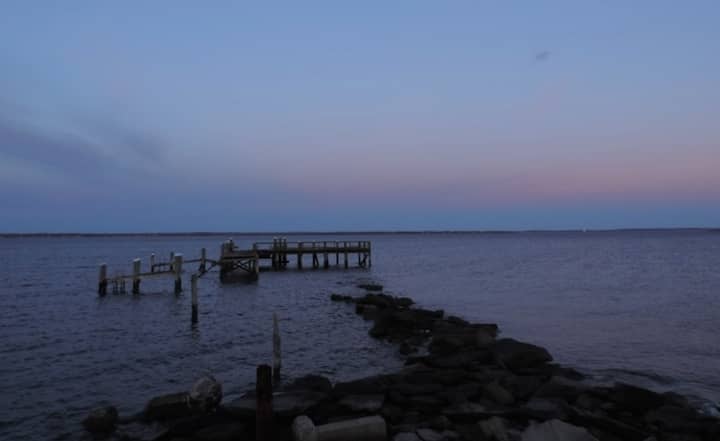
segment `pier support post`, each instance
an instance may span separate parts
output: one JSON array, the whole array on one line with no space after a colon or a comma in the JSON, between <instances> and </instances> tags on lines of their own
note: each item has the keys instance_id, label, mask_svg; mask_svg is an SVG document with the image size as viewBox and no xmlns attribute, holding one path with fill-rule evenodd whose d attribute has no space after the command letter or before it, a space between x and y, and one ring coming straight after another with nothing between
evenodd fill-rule
<instances>
[{"instance_id":1,"label":"pier support post","mask_svg":"<svg viewBox=\"0 0 720 441\"><path fill-rule=\"evenodd\" d=\"M155 254L153 253L151 253L149 262L150 270L151 273L154 272L155 262Z\"/></svg>"},{"instance_id":2,"label":"pier support post","mask_svg":"<svg viewBox=\"0 0 720 441\"><path fill-rule=\"evenodd\" d=\"M198 278L196 274L191 275L191 287L192 303L191 324L198 324L198 295L197 280Z\"/></svg>"},{"instance_id":3,"label":"pier support post","mask_svg":"<svg viewBox=\"0 0 720 441\"><path fill-rule=\"evenodd\" d=\"M204 246L201 250L200 262L199 271L202 273L206 272L206 249Z\"/></svg>"},{"instance_id":4,"label":"pier support post","mask_svg":"<svg viewBox=\"0 0 720 441\"><path fill-rule=\"evenodd\" d=\"M108 285L107 276L107 264L103 263L99 265L99 273L98 294L102 296L107 295L107 283Z\"/></svg>"},{"instance_id":5,"label":"pier support post","mask_svg":"<svg viewBox=\"0 0 720 441\"><path fill-rule=\"evenodd\" d=\"M324 259L323 263L324 269L328 269L329 267L329 262L327 246L327 241L323 242L323 255Z\"/></svg>"},{"instance_id":6,"label":"pier support post","mask_svg":"<svg viewBox=\"0 0 720 441\"><path fill-rule=\"evenodd\" d=\"M372 256L371 247L371 243L369 240L367 243L368 268L372 266Z\"/></svg>"},{"instance_id":7,"label":"pier support post","mask_svg":"<svg viewBox=\"0 0 720 441\"><path fill-rule=\"evenodd\" d=\"M256 441L272 441L273 437L272 429L273 425L272 387L272 378L271 367L265 364L257 367L256 374Z\"/></svg>"},{"instance_id":8,"label":"pier support post","mask_svg":"<svg viewBox=\"0 0 720 441\"><path fill-rule=\"evenodd\" d=\"M302 260L303 252L302 254L303 247L303 243L301 242L299 243L298 244L297 264L297 268L300 269L302 269Z\"/></svg>"},{"instance_id":9,"label":"pier support post","mask_svg":"<svg viewBox=\"0 0 720 441\"><path fill-rule=\"evenodd\" d=\"M281 340L278 321L277 314L273 312L273 373L273 377L275 384L279 384L280 379L281 365Z\"/></svg>"},{"instance_id":10,"label":"pier support post","mask_svg":"<svg viewBox=\"0 0 720 441\"><path fill-rule=\"evenodd\" d=\"M175 253L171 251L168 264L168 270L172 272L174 271L173 265L175 256Z\"/></svg>"},{"instance_id":11,"label":"pier support post","mask_svg":"<svg viewBox=\"0 0 720 441\"><path fill-rule=\"evenodd\" d=\"M175 276L175 283L174 290L175 294L179 294L182 290L182 282L181 275L182 273L183 255L181 254L174 255L173 265L172 265Z\"/></svg>"},{"instance_id":12,"label":"pier support post","mask_svg":"<svg viewBox=\"0 0 720 441\"><path fill-rule=\"evenodd\" d=\"M277 237L273 237L272 242L271 261L271 265L273 269L277 269L279 260L278 258L279 246L279 242Z\"/></svg>"},{"instance_id":13,"label":"pier support post","mask_svg":"<svg viewBox=\"0 0 720 441\"><path fill-rule=\"evenodd\" d=\"M348 243L346 242L344 242L344 266L346 270L348 267Z\"/></svg>"},{"instance_id":14,"label":"pier support post","mask_svg":"<svg viewBox=\"0 0 720 441\"><path fill-rule=\"evenodd\" d=\"M132 290L132 294L140 294L140 284L141 280L139 275L141 270L141 259L137 258L133 260Z\"/></svg>"}]
</instances>

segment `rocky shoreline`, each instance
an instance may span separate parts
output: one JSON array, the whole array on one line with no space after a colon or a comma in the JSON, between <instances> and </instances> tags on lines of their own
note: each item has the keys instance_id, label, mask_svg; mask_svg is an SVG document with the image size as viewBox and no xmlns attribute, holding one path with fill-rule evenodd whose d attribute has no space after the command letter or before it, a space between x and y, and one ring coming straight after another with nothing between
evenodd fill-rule
<instances>
[{"instance_id":1,"label":"rocky shoreline","mask_svg":"<svg viewBox=\"0 0 720 441\"><path fill-rule=\"evenodd\" d=\"M299 437L297 417L306 415L315 426L373 416L384 425L384 439L400 441L490 440L503 441L573 440L582 441L689 441L720 440L720 420L700 413L684 397L674 393L659 393L620 382L612 386L597 386L583 382L583 375L573 369L552 363L552 357L545 348L508 338L498 338L498 325L471 323L438 310L415 308L412 299L382 294L380 285L366 285L367 294L360 297L332 294L331 300L346 303L366 320L373 321L369 336L394 342L405 359L405 367L397 372L333 384L323 376L309 375L277 387L273 397L273 439L290 440ZM200 380L191 390L153 398L140 414L122 419L112 407L93 410L82 424L97 438L133 441L148 440L161 441L180 440L211 441L255 439L256 398L253 390L234 401L222 402L221 386L209 376ZM334 439L329 434L322 441Z\"/></svg>"}]
</instances>

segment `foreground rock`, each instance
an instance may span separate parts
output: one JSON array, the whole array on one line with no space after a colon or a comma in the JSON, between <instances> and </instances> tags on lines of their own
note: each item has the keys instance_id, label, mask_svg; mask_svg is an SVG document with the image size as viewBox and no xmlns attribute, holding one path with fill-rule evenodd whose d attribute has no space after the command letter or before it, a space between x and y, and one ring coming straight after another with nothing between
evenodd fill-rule
<instances>
[{"instance_id":1,"label":"foreground rock","mask_svg":"<svg viewBox=\"0 0 720 441\"><path fill-rule=\"evenodd\" d=\"M342 429L372 423L384 429L372 432L374 439L434 441L494 440L499 441L691 441L720 440L720 420L700 413L678 394L661 394L636 386L619 383L609 388L587 384L579 372L552 363L552 356L542 347L507 338L497 339L498 327L494 324L473 324L456 317L447 317L443 311L416 308L411 300L374 292L358 297L333 295L333 300L345 302L369 323L370 336L397 343L407 355L405 367L396 372L332 384L327 378L317 375L300 377L280 388L273 395L274 425L278 441L292 439L293 430L303 439L313 440L312 436L339 434L345 439L357 432ZM127 437L121 439L186 440L254 439L256 402L253 391L228 403L222 403L222 388L213 377L203 377L189 391L156 397L145 406L144 419L164 428L161 435L148 438ZM125 427L107 410L88 420L87 428L97 432L117 429L119 435Z\"/></svg>"},{"instance_id":2,"label":"foreground rock","mask_svg":"<svg viewBox=\"0 0 720 441\"><path fill-rule=\"evenodd\" d=\"M107 406L109 407L100 408L92 410L86 418L82 422L85 429L94 434L105 434L113 432L115 430L118 419L118 410L113 406Z\"/></svg>"}]
</instances>

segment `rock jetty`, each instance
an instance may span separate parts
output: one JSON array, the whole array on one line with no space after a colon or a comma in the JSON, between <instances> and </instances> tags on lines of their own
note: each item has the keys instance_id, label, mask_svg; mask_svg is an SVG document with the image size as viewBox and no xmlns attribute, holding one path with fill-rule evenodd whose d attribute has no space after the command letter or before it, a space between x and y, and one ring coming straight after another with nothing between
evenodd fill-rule
<instances>
[{"instance_id":1,"label":"rock jetty","mask_svg":"<svg viewBox=\"0 0 720 441\"><path fill-rule=\"evenodd\" d=\"M383 428L386 440L403 441L711 441L720 440L720 420L702 413L691 406L686 398L674 393L660 393L623 383L606 386L589 385L576 370L555 364L550 353L542 347L508 338L498 338L498 325L489 323L470 323L458 317L446 316L444 311L417 308L409 297L395 297L374 291L360 297L332 294L331 300L346 303L366 320L371 321L370 336L396 343L407 364L400 371L333 384L323 376L307 375L282 386L273 394L274 430L273 439L284 440L305 440L333 441L334 434L343 433L344 439L354 439L347 427L359 427L356 439L362 439L362 433L378 434L378 426ZM113 439L166 441L175 440L213 441L255 439L256 398L252 391L233 401L220 403L222 388L210 377L199 380L191 392L180 392L151 399L143 412L134 418L119 419L113 407L91 412L84 424L88 431ZM157 433L134 436L128 428L139 424L153 425Z\"/></svg>"}]
</instances>

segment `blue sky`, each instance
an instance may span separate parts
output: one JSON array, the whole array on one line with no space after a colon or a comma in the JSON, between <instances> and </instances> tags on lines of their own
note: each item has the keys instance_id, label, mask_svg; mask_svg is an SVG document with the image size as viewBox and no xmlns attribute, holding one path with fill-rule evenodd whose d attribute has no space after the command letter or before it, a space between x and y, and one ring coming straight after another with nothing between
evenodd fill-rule
<instances>
[{"instance_id":1,"label":"blue sky","mask_svg":"<svg viewBox=\"0 0 720 441\"><path fill-rule=\"evenodd\" d=\"M357 230L400 229L507 229L719 226L720 216L720 5L716 2L493 2L294 2L254 5L231 2L79 2L9 2L3 2L0 34L0 232Z\"/></svg>"}]
</instances>

